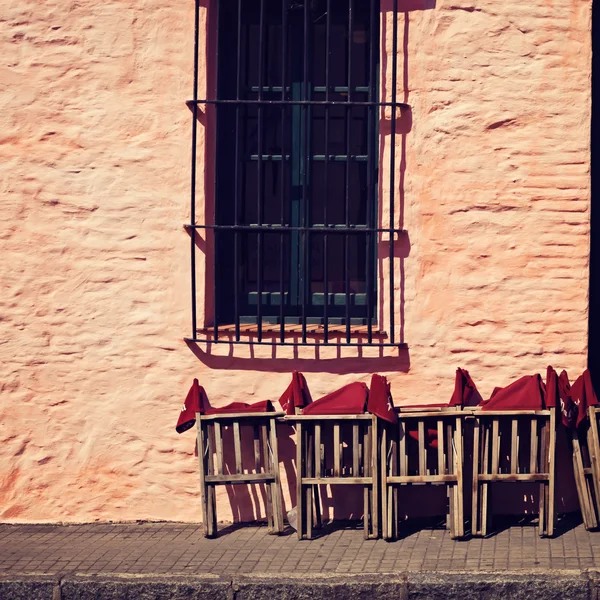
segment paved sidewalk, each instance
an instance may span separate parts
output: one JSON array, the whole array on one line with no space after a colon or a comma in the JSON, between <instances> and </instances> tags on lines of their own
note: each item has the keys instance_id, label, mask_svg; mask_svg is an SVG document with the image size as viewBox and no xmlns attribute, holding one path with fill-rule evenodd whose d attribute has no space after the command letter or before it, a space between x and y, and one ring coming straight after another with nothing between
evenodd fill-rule
<instances>
[{"instance_id":1,"label":"paved sidewalk","mask_svg":"<svg viewBox=\"0 0 600 600\"><path fill-rule=\"evenodd\" d=\"M167 523L59 525L0 525L0 576L42 574L56 577L65 574L99 575L200 575L279 574L283 576L303 574L392 573L435 571L488 572L512 572L525 571L554 572L562 570L583 571L600 567L600 533L588 532L571 518L561 521L557 538L539 539L535 526L513 525L488 538L454 542L444 529L425 528L406 534L403 539L393 542L364 540L362 530L354 526L324 532L319 539L300 541L289 527L284 536L269 536L264 526L233 526L222 529L217 540L204 539L200 525Z\"/></svg>"}]
</instances>

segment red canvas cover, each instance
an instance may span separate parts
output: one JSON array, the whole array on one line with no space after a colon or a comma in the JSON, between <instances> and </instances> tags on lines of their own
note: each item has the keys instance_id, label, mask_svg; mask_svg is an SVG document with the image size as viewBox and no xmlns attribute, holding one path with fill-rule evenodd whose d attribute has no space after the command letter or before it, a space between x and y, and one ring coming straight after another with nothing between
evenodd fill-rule
<instances>
[{"instance_id":1,"label":"red canvas cover","mask_svg":"<svg viewBox=\"0 0 600 600\"><path fill-rule=\"evenodd\" d=\"M508 386L494 391L490 399L481 405L481 409L485 411L533 410L542 410L544 407L544 388L542 380L539 374L534 375L525 376L517 380Z\"/></svg>"},{"instance_id":2,"label":"red canvas cover","mask_svg":"<svg viewBox=\"0 0 600 600\"><path fill-rule=\"evenodd\" d=\"M455 380L455 388L449 403L450 408L459 406L462 408L466 406L475 406L480 402L481 398L474 383L467 370L461 368L457 368Z\"/></svg>"},{"instance_id":3,"label":"red canvas cover","mask_svg":"<svg viewBox=\"0 0 600 600\"><path fill-rule=\"evenodd\" d=\"M567 373L563 370L559 377L555 370L549 365L547 369L546 388L546 399L545 404L547 408L554 407L560 411L562 424L568 428L575 427L577 414L577 409L572 400L570 386Z\"/></svg>"},{"instance_id":4,"label":"red canvas cover","mask_svg":"<svg viewBox=\"0 0 600 600\"><path fill-rule=\"evenodd\" d=\"M242 402L234 402L222 407L214 408L209 406L203 414L210 415L240 413L271 412L275 410L272 403L269 399L250 404Z\"/></svg>"},{"instance_id":5,"label":"red canvas cover","mask_svg":"<svg viewBox=\"0 0 600 600\"><path fill-rule=\"evenodd\" d=\"M368 394L368 389L366 384L361 382L356 382L347 385L313 402L304 408L303 415L343 415L364 414L366 406Z\"/></svg>"},{"instance_id":6,"label":"red canvas cover","mask_svg":"<svg viewBox=\"0 0 600 600\"><path fill-rule=\"evenodd\" d=\"M234 402L222 407L214 408L210 406L206 393L203 387L199 385L198 379L194 379L193 383L187 395L176 426L176 431L181 434L194 426L196 419L196 413L208 415L223 414L255 412L270 412L274 410L273 406L270 400L261 401L251 404L240 402Z\"/></svg>"},{"instance_id":7,"label":"red canvas cover","mask_svg":"<svg viewBox=\"0 0 600 600\"><path fill-rule=\"evenodd\" d=\"M386 377L377 374L373 374L371 380L370 389L368 394L367 411L374 415L393 424L397 423L397 415L393 405L390 385L387 381Z\"/></svg>"},{"instance_id":8,"label":"red canvas cover","mask_svg":"<svg viewBox=\"0 0 600 600\"><path fill-rule=\"evenodd\" d=\"M587 368L583 373L574 383L571 387L571 395L573 402L577 408L577 412L576 425L579 426L582 421L587 417L587 408L598 404L598 402L592 383L590 371Z\"/></svg>"},{"instance_id":9,"label":"red canvas cover","mask_svg":"<svg viewBox=\"0 0 600 600\"><path fill-rule=\"evenodd\" d=\"M572 397L571 388L567 372L563 370L558 379L558 387L561 412L561 419L564 425L569 428L575 428L577 422L578 408L573 401Z\"/></svg>"},{"instance_id":10,"label":"red canvas cover","mask_svg":"<svg viewBox=\"0 0 600 600\"><path fill-rule=\"evenodd\" d=\"M560 405L560 400L558 382L558 376L555 370L550 366L547 367L545 390L546 388L545 405L548 408L553 407L558 408Z\"/></svg>"},{"instance_id":11,"label":"red canvas cover","mask_svg":"<svg viewBox=\"0 0 600 600\"><path fill-rule=\"evenodd\" d=\"M312 401L306 380L303 374L297 371L293 371L292 375L292 379L288 387L279 399L279 403L286 414L291 415L295 414L295 408L299 408L301 409L309 405Z\"/></svg>"},{"instance_id":12,"label":"red canvas cover","mask_svg":"<svg viewBox=\"0 0 600 600\"><path fill-rule=\"evenodd\" d=\"M180 434L193 427L196 421L196 413L202 413L208 403L204 388L199 385L198 379L194 379L192 385L189 390L185 400L177 422L176 431Z\"/></svg>"}]
</instances>

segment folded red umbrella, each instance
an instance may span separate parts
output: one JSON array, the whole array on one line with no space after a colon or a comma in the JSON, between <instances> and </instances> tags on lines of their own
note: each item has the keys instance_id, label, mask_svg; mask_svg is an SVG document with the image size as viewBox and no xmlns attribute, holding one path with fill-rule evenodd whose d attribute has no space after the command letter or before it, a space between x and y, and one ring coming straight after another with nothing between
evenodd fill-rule
<instances>
[{"instance_id":1,"label":"folded red umbrella","mask_svg":"<svg viewBox=\"0 0 600 600\"><path fill-rule=\"evenodd\" d=\"M207 408L204 414L209 415L241 413L251 413L270 412L274 411L273 404L269 399L250 404L242 402L234 402L222 407L215 408L211 407Z\"/></svg>"},{"instance_id":2,"label":"folded red umbrella","mask_svg":"<svg viewBox=\"0 0 600 600\"><path fill-rule=\"evenodd\" d=\"M555 370L549 365L547 369L546 386L546 393L545 404L546 408L553 407L560 411L562 424L568 428L575 427L577 414L577 409L572 400L570 386L567 373L563 370L559 377Z\"/></svg>"},{"instance_id":3,"label":"folded red umbrella","mask_svg":"<svg viewBox=\"0 0 600 600\"><path fill-rule=\"evenodd\" d=\"M279 403L287 415L291 415L295 414L295 409L300 408L301 409L309 405L312 401L306 380L303 374L297 371L293 371L292 375L292 379L288 387L279 399Z\"/></svg>"},{"instance_id":4,"label":"folded red umbrella","mask_svg":"<svg viewBox=\"0 0 600 600\"><path fill-rule=\"evenodd\" d=\"M557 374L553 367L549 366L547 368L545 388L546 392L545 401L545 406L548 408L553 407L557 409L560 405L559 384L558 386L559 379Z\"/></svg>"},{"instance_id":5,"label":"folded red umbrella","mask_svg":"<svg viewBox=\"0 0 600 600\"><path fill-rule=\"evenodd\" d=\"M391 388L385 376L373 374L371 380L367 403L367 411L376 416L393 424L397 423L397 414L394 408L391 393Z\"/></svg>"},{"instance_id":6,"label":"folded red umbrella","mask_svg":"<svg viewBox=\"0 0 600 600\"><path fill-rule=\"evenodd\" d=\"M573 401L570 384L567 372L563 370L558 379L558 385L561 413L561 420L566 427L572 428L576 427L578 408Z\"/></svg>"},{"instance_id":7,"label":"folded red umbrella","mask_svg":"<svg viewBox=\"0 0 600 600\"><path fill-rule=\"evenodd\" d=\"M508 386L500 389L495 389L490 399L481 404L481 409L485 411L533 410L542 410L544 407L544 386L540 374L525 376L517 380Z\"/></svg>"},{"instance_id":8,"label":"folded red umbrella","mask_svg":"<svg viewBox=\"0 0 600 600\"><path fill-rule=\"evenodd\" d=\"M361 382L356 382L347 385L313 402L304 408L303 415L343 415L364 414L366 406L368 394L368 389L366 384Z\"/></svg>"},{"instance_id":9,"label":"folded red umbrella","mask_svg":"<svg viewBox=\"0 0 600 600\"><path fill-rule=\"evenodd\" d=\"M272 412L274 408L270 400L261 401L251 404L240 402L234 402L222 407L215 408L210 406L206 393L203 387L199 386L198 378L194 380L185 401L177 423L176 430L178 433L182 433L194 426L196 419L196 413L209 415L256 412Z\"/></svg>"},{"instance_id":10,"label":"folded red umbrella","mask_svg":"<svg viewBox=\"0 0 600 600\"><path fill-rule=\"evenodd\" d=\"M449 406L454 407L459 406L463 408L466 406L474 406L478 404L481 398L474 383L467 370L461 368L457 368L455 380L455 388L449 403Z\"/></svg>"},{"instance_id":11,"label":"folded red umbrella","mask_svg":"<svg viewBox=\"0 0 600 600\"><path fill-rule=\"evenodd\" d=\"M179 416L176 427L176 431L181 434L194 426L196 419L196 413L203 413L208 404L208 400L204 388L199 385L198 379L194 379L191 387L185 399L184 404Z\"/></svg>"},{"instance_id":12,"label":"folded red umbrella","mask_svg":"<svg viewBox=\"0 0 600 600\"><path fill-rule=\"evenodd\" d=\"M593 388L590 371L587 368L583 373L574 383L571 387L571 395L573 402L577 408L577 412L576 425L579 426L582 421L587 417L587 411L588 407L599 404Z\"/></svg>"}]
</instances>

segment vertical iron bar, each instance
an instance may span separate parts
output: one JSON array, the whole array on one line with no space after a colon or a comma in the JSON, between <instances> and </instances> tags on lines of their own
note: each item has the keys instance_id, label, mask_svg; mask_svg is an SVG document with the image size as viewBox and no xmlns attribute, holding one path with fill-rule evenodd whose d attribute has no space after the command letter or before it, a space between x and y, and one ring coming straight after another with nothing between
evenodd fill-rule
<instances>
[{"instance_id":1,"label":"vertical iron bar","mask_svg":"<svg viewBox=\"0 0 600 600\"><path fill-rule=\"evenodd\" d=\"M394 286L394 215L395 193L395 146L396 126L397 78L397 64L398 0L393 0L393 36L392 59L392 73L391 130L390 187L390 220L389 224L390 280L389 284L390 286L390 343L394 343L395 334L394 311L394 303L395 299Z\"/></svg>"},{"instance_id":2,"label":"vertical iron bar","mask_svg":"<svg viewBox=\"0 0 600 600\"><path fill-rule=\"evenodd\" d=\"M193 104L192 115L193 121L192 125L191 178L190 219L192 227L196 224L195 207L196 174L197 146L198 81L199 38L199 0L195 0L195 7L194 59L193 90ZM192 339L196 339L197 335L196 289L196 248L195 243L196 229L191 229L191 284L192 306Z\"/></svg>"},{"instance_id":3,"label":"vertical iron bar","mask_svg":"<svg viewBox=\"0 0 600 600\"><path fill-rule=\"evenodd\" d=\"M235 226L239 226L239 206L240 188L239 183L240 149L240 105L238 102L235 106L236 113L235 138L234 190L234 222ZM233 274L234 280L234 297L235 329L236 341L240 341L240 317L238 276L239 254L239 233L237 229L234 229L234 270ZM242 0L238 0L237 46L236 69L236 100L240 101L241 77L241 56L242 34Z\"/></svg>"},{"instance_id":4,"label":"vertical iron bar","mask_svg":"<svg viewBox=\"0 0 600 600\"><path fill-rule=\"evenodd\" d=\"M308 121L309 114L307 104L303 104L302 108L304 117L302 127L304 133L303 145L302 149L303 153L301 174L302 180L302 203L301 212L302 216L301 255L302 323L302 341L306 344L306 334L307 320L306 309L308 278L308 273L307 248L308 244L307 233L308 195L308 162L310 154L308 139L309 126ZM308 60L309 46L308 42L309 32L309 1L304 0L304 14L303 49L304 55L303 98L305 102L308 100Z\"/></svg>"},{"instance_id":5,"label":"vertical iron bar","mask_svg":"<svg viewBox=\"0 0 600 600\"><path fill-rule=\"evenodd\" d=\"M368 158L367 171L367 227L372 230L375 215L374 204L374 188L376 184L374 180L376 147L375 142L375 133L376 129L375 122L375 107L370 104L367 109L368 113L367 140L367 154ZM374 237L370 230L366 235L366 282L368 343L372 344L373 295L372 291L373 285L372 281L373 273L373 257L372 253ZM368 102L375 102L375 84L376 78L375 73L376 69L375 60L375 46L376 34L375 23L377 16L375 0L370 0L369 45L369 87Z\"/></svg>"},{"instance_id":6,"label":"vertical iron bar","mask_svg":"<svg viewBox=\"0 0 600 600\"><path fill-rule=\"evenodd\" d=\"M281 210L280 211L280 223L283 228L285 222L285 176L286 168L285 153L286 107L283 103L281 109L281 155L282 159L281 168L280 195ZM286 97L286 72L287 50L287 0L282 0L282 51L281 84L282 88L281 93L281 100L285 103ZM285 334L284 289L284 234L280 233L280 341L284 344Z\"/></svg>"},{"instance_id":7,"label":"vertical iron bar","mask_svg":"<svg viewBox=\"0 0 600 600\"><path fill-rule=\"evenodd\" d=\"M218 328L218 313L217 311L218 303L216 279L217 275L217 234L218 230L216 227L213 231L213 295L214 315L213 332L214 338L217 342L219 335ZM219 69L219 50L220 38L219 34L220 26L220 2L216 2L216 21L217 25L216 50L217 77L215 98L217 102L215 106L216 127L218 131L219 121L219 106L218 101L220 98L220 93L219 86L220 82ZM217 193L218 171L215 174L213 203L213 224L217 225ZM215 169L218 170L218 165L215 161ZM218 150L216 154L218 162ZM216 144L218 145L218 135Z\"/></svg>"},{"instance_id":8,"label":"vertical iron bar","mask_svg":"<svg viewBox=\"0 0 600 600\"><path fill-rule=\"evenodd\" d=\"M263 77L264 55L264 0L260 0L259 29L259 45L258 84L259 88L258 97L259 103L257 107L258 149L257 178L257 215L258 225L261 226L263 222L263 167L262 163L263 145L263 128L262 117L263 105L260 103L263 99ZM263 233L259 230L257 233L257 280L258 284L257 297L257 319L258 331L257 336L258 342L262 342L262 299L263 277Z\"/></svg>"},{"instance_id":9,"label":"vertical iron bar","mask_svg":"<svg viewBox=\"0 0 600 600\"><path fill-rule=\"evenodd\" d=\"M324 188L323 208L324 212L324 226L328 227L327 207L329 200L328 192L329 172L329 105L326 104L324 108L325 114L325 128L324 153L325 157ZM324 281L324 344L328 344L329 333L328 328L328 304L329 298L328 275L328 235L326 231L324 234L324 269L323 277ZM330 98L330 81L329 77L330 67L330 41L331 19L331 0L327 0L327 9L325 51L326 55L325 60L325 100L328 102Z\"/></svg>"},{"instance_id":10,"label":"vertical iron bar","mask_svg":"<svg viewBox=\"0 0 600 600\"><path fill-rule=\"evenodd\" d=\"M347 103L345 108L346 120L346 152L345 195L345 222L347 229L350 225L350 155L351 147L350 143L352 110L352 44L352 0L348 0L348 29L347 84L348 88ZM345 292L346 300L345 304L346 316L346 341L350 343L350 290L349 269L350 265L349 254L349 237L350 235L347 231L344 235L345 251Z\"/></svg>"}]
</instances>

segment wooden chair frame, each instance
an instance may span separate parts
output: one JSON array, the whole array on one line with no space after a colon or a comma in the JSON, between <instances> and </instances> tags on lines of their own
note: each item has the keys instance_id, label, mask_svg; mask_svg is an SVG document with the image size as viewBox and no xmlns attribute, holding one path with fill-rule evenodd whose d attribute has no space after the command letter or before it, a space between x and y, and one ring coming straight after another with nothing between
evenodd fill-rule
<instances>
[{"instance_id":1,"label":"wooden chair frame","mask_svg":"<svg viewBox=\"0 0 600 600\"><path fill-rule=\"evenodd\" d=\"M554 536L555 509L555 459L556 437L556 410L552 408L548 410L532 411L487 411L477 410L473 412L475 418L473 452L473 495L472 536L486 536L488 532L489 518L488 512L489 494L489 484L495 482L538 482L540 487L539 516L539 535L550 537ZM510 439L508 459L509 472L501 472L501 432L505 425L510 427ZM520 444L520 438L526 430L529 438L529 444Z\"/></svg>"},{"instance_id":2,"label":"wooden chair frame","mask_svg":"<svg viewBox=\"0 0 600 600\"><path fill-rule=\"evenodd\" d=\"M296 428L297 504L298 525L297 532L299 539L311 539L313 535L313 525L322 523L318 490L318 485L355 485L364 487L364 539L375 539L379 537L379 526L378 421L376 416L366 415L295 415L286 417L286 421L294 422ZM330 430L332 434L333 446L333 467L326 470L325 447L325 437ZM343 447L344 431L352 430L352 445L347 448Z\"/></svg>"},{"instance_id":3,"label":"wooden chair frame","mask_svg":"<svg viewBox=\"0 0 600 600\"><path fill-rule=\"evenodd\" d=\"M458 409L424 409L411 408L399 411L397 425L386 424L382 429L381 458L382 502L382 530L384 539L398 538L399 510L398 488L402 486L417 485L446 485L449 504L446 524L453 539L464 537L464 510L463 475L464 453L463 420L467 413ZM415 426L415 420L418 434L417 464L413 466L413 461L409 460L409 453L407 432L410 426ZM437 433L438 449L428 448L426 442L426 429L432 428L433 424Z\"/></svg>"},{"instance_id":4,"label":"wooden chair frame","mask_svg":"<svg viewBox=\"0 0 600 600\"><path fill-rule=\"evenodd\" d=\"M203 521L205 525L205 536L210 538L217 536L216 486L238 484L266 484L266 510L269 533L279 534L284 530L276 425L276 420L284 413L267 412L265 413L239 413L208 415L196 414L198 432L197 439ZM252 428L254 440L254 472L245 473L242 466L241 431ZM235 463L235 473L225 473L222 427L232 427Z\"/></svg>"},{"instance_id":5,"label":"wooden chair frame","mask_svg":"<svg viewBox=\"0 0 600 600\"><path fill-rule=\"evenodd\" d=\"M567 429L571 441L573 466L576 487L584 525L587 530L598 528L600 521L600 452L599 425L600 409L596 407L589 407L588 412L589 423L584 437L580 438L581 431L577 429Z\"/></svg>"}]
</instances>

